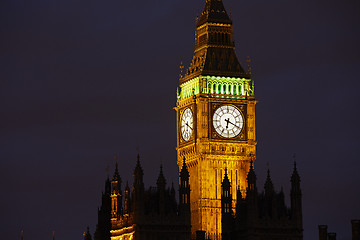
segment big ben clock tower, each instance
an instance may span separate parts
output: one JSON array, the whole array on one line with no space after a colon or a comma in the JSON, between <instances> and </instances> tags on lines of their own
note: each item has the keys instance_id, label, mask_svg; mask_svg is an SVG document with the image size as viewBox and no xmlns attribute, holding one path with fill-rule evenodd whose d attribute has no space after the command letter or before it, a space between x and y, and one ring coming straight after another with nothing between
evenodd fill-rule
<instances>
[{"instance_id":1,"label":"big ben clock tower","mask_svg":"<svg viewBox=\"0 0 360 240\"><path fill-rule=\"evenodd\" d=\"M221 184L226 168L232 188L232 195L234 199L233 208L236 200L236 192L238 188L244 197L246 193L246 178L250 165L250 161L256 159L255 110L254 85L249 72L244 71L235 54L232 30L232 22L225 10L222 0L206 0L205 6L201 16L197 21L194 57L189 67L180 78L180 84L175 108L177 113L177 161L180 170L184 160L189 170L191 192L190 199L192 232L199 230L205 231L209 234L216 235L221 234Z\"/></svg>"}]
</instances>

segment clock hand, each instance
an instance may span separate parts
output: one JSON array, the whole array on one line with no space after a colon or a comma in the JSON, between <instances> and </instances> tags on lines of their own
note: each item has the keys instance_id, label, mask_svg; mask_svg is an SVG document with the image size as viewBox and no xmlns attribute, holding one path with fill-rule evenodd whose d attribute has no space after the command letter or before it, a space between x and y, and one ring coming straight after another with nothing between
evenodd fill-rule
<instances>
[{"instance_id":1,"label":"clock hand","mask_svg":"<svg viewBox=\"0 0 360 240\"><path fill-rule=\"evenodd\" d=\"M229 123L235 126L235 127L239 127L233 123L228 119L230 118L224 120L227 122L226 128L228 128L228 125Z\"/></svg>"},{"instance_id":2,"label":"clock hand","mask_svg":"<svg viewBox=\"0 0 360 240\"><path fill-rule=\"evenodd\" d=\"M226 126L226 130L228 128L229 120L229 118L224 120L227 122Z\"/></svg>"},{"instance_id":3,"label":"clock hand","mask_svg":"<svg viewBox=\"0 0 360 240\"><path fill-rule=\"evenodd\" d=\"M236 127L239 127L230 121L228 122Z\"/></svg>"},{"instance_id":4,"label":"clock hand","mask_svg":"<svg viewBox=\"0 0 360 240\"><path fill-rule=\"evenodd\" d=\"M186 121L186 125L192 130L193 130L189 125Z\"/></svg>"}]
</instances>

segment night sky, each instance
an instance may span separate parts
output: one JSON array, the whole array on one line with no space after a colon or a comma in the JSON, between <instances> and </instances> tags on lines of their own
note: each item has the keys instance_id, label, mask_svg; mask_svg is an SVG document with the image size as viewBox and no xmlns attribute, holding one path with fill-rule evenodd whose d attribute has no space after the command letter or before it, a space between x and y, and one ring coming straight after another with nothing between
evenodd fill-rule
<instances>
[{"instance_id":1,"label":"night sky","mask_svg":"<svg viewBox=\"0 0 360 240\"><path fill-rule=\"evenodd\" d=\"M0 164L0 225L1 239L20 239L20 231L24 230L24 240L50 239L54 229L56 239L79 240L88 225L93 234L97 220L97 212L106 177L114 173L114 155L119 155L119 171L124 182L132 183L132 174L136 161L136 154L140 152L146 186L154 185L162 162L168 185L177 184L178 172L176 161L176 115L175 110L180 61L188 67L193 55L195 22L197 12L201 13L206 0L85 0L2 0L0 4ZM296 1L274 0L222 0L228 12L232 14L237 56L246 69L245 58L250 55L256 96L259 101L256 108L257 156L255 168L258 179L258 189L262 191L268 165L276 190L284 189L288 203L294 152L302 182L303 200L304 239L314 240L318 238L317 225L327 223L329 232L336 232L338 240L351 240L351 219L360 219L360 46L360 2L356 0L306 0Z\"/></svg>"}]
</instances>

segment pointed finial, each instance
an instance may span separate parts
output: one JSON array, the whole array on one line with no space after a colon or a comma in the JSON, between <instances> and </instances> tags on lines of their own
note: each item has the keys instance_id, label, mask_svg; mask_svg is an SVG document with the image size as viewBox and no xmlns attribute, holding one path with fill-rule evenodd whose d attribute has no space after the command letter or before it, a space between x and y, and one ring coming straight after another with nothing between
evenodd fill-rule
<instances>
[{"instance_id":1,"label":"pointed finial","mask_svg":"<svg viewBox=\"0 0 360 240\"><path fill-rule=\"evenodd\" d=\"M294 170L296 170L296 153L293 154L294 164Z\"/></svg>"},{"instance_id":2,"label":"pointed finial","mask_svg":"<svg viewBox=\"0 0 360 240\"><path fill-rule=\"evenodd\" d=\"M179 67L180 68L180 72L179 77L182 78L183 76L182 75L184 67L182 60Z\"/></svg>"},{"instance_id":3,"label":"pointed finial","mask_svg":"<svg viewBox=\"0 0 360 240\"><path fill-rule=\"evenodd\" d=\"M196 31L197 33L196 28L197 24L199 20L199 9L196 10L195 26L195 40L196 38Z\"/></svg>"},{"instance_id":4,"label":"pointed finial","mask_svg":"<svg viewBox=\"0 0 360 240\"><path fill-rule=\"evenodd\" d=\"M246 59L247 67L247 73L250 74L251 74L251 60L249 56L248 55Z\"/></svg>"}]
</instances>

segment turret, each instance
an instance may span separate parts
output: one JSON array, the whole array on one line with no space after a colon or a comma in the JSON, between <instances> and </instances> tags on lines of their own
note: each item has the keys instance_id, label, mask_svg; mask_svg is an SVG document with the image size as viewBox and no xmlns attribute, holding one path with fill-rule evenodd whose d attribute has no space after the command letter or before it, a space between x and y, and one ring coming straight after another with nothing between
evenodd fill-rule
<instances>
[{"instance_id":1,"label":"turret","mask_svg":"<svg viewBox=\"0 0 360 240\"><path fill-rule=\"evenodd\" d=\"M166 180L163 174L162 165L160 167L160 172L157 181L157 190L159 202L158 201L159 207L159 212L160 214L164 214L165 210L165 194Z\"/></svg>"},{"instance_id":2,"label":"turret","mask_svg":"<svg viewBox=\"0 0 360 240\"><path fill-rule=\"evenodd\" d=\"M274 188L270 175L270 171L268 168L267 175L267 176L265 184L264 183L265 196L272 197L274 194Z\"/></svg>"},{"instance_id":3,"label":"turret","mask_svg":"<svg viewBox=\"0 0 360 240\"><path fill-rule=\"evenodd\" d=\"M87 227L87 231L85 235L84 236L84 240L92 240L91 233L90 235L89 227Z\"/></svg>"},{"instance_id":4,"label":"turret","mask_svg":"<svg viewBox=\"0 0 360 240\"><path fill-rule=\"evenodd\" d=\"M285 204L285 198L283 189L281 186L281 189L278 195L277 196L277 213L279 218L282 218L287 216L287 208Z\"/></svg>"},{"instance_id":5,"label":"turret","mask_svg":"<svg viewBox=\"0 0 360 240\"><path fill-rule=\"evenodd\" d=\"M232 202L231 185L227 174L227 170L225 167L225 173L224 178L222 182L221 202L222 216L222 238L223 240L227 240L231 239L231 234L233 222L232 209Z\"/></svg>"},{"instance_id":6,"label":"turret","mask_svg":"<svg viewBox=\"0 0 360 240\"><path fill-rule=\"evenodd\" d=\"M111 221L111 217L112 211L111 207L112 202L111 197L111 183L109 177L105 182L105 191L102 195L102 203L100 209L98 209L98 222L96 226L96 230L94 234L94 240L110 240Z\"/></svg>"},{"instance_id":7,"label":"turret","mask_svg":"<svg viewBox=\"0 0 360 240\"><path fill-rule=\"evenodd\" d=\"M182 215L190 217L190 189L189 178L190 176L185 162L185 158L184 156L183 163L179 176L179 214Z\"/></svg>"},{"instance_id":8,"label":"turret","mask_svg":"<svg viewBox=\"0 0 360 240\"><path fill-rule=\"evenodd\" d=\"M166 191L165 190L166 184L166 180L163 174L163 168L161 164L160 166L160 171L157 181L157 186L158 190Z\"/></svg>"},{"instance_id":9,"label":"turret","mask_svg":"<svg viewBox=\"0 0 360 240\"><path fill-rule=\"evenodd\" d=\"M110 176L108 176L105 182L105 190L104 195L109 195L110 197L111 193L111 185L112 185L110 180L109 177ZM120 193L121 191L121 186L120 188ZM121 178L120 181L121 183Z\"/></svg>"},{"instance_id":10,"label":"turret","mask_svg":"<svg viewBox=\"0 0 360 240\"><path fill-rule=\"evenodd\" d=\"M294 167L293 172L291 178L291 217L294 222L295 222L297 227L301 229L302 229L302 195L300 185L300 177L297 171L296 162L294 162Z\"/></svg>"},{"instance_id":11,"label":"turret","mask_svg":"<svg viewBox=\"0 0 360 240\"><path fill-rule=\"evenodd\" d=\"M250 168L247 177L247 192L246 196L247 208L247 213L248 221L251 225L254 222L258 215L257 197L258 193L257 194L256 180L256 176L253 165L253 161L251 159L250 164Z\"/></svg>"},{"instance_id":12,"label":"turret","mask_svg":"<svg viewBox=\"0 0 360 240\"><path fill-rule=\"evenodd\" d=\"M118 165L116 162L114 175L112 179L111 201L111 218L117 218L121 215L122 207L122 201L121 182L121 178L119 175L118 169ZM109 186L110 185L106 184L105 189L105 191L109 191Z\"/></svg>"},{"instance_id":13,"label":"turret","mask_svg":"<svg viewBox=\"0 0 360 240\"><path fill-rule=\"evenodd\" d=\"M352 221L351 219L352 231L352 240L360 240L360 220L358 219L353 219Z\"/></svg>"},{"instance_id":14,"label":"turret","mask_svg":"<svg viewBox=\"0 0 360 240\"><path fill-rule=\"evenodd\" d=\"M242 200L243 202L242 195L240 189L240 187L238 187L236 192L237 196L236 207L236 216L240 216L241 206Z\"/></svg>"},{"instance_id":15,"label":"turret","mask_svg":"<svg viewBox=\"0 0 360 240\"><path fill-rule=\"evenodd\" d=\"M135 214L141 214L143 213L144 205L144 190L143 175L143 171L140 162L140 158L138 153L137 158L137 162L136 166L134 170L134 175L133 173L134 178L132 198L133 204L133 210Z\"/></svg>"},{"instance_id":16,"label":"turret","mask_svg":"<svg viewBox=\"0 0 360 240\"><path fill-rule=\"evenodd\" d=\"M247 177L247 196L249 195L253 196L251 195L257 194L256 181L256 176L253 165L253 160L250 161L250 166L249 171Z\"/></svg>"},{"instance_id":17,"label":"turret","mask_svg":"<svg viewBox=\"0 0 360 240\"><path fill-rule=\"evenodd\" d=\"M127 181L126 184L126 185L124 193L124 207L123 211L124 215L128 215L130 213L131 209L131 204L130 193L130 189Z\"/></svg>"},{"instance_id":18,"label":"turret","mask_svg":"<svg viewBox=\"0 0 360 240\"><path fill-rule=\"evenodd\" d=\"M336 233L332 232L330 233L328 233L328 240L336 240Z\"/></svg>"},{"instance_id":19,"label":"turret","mask_svg":"<svg viewBox=\"0 0 360 240\"><path fill-rule=\"evenodd\" d=\"M319 234L319 240L327 240L327 233L328 235L327 230L328 226L326 225L320 225L318 226Z\"/></svg>"},{"instance_id":20,"label":"turret","mask_svg":"<svg viewBox=\"0 0 360 240\"><path fill-rule=\"evenodd\" d=\"M266 181L264 186L265 198L265 203L264 208L265 206L264 213L265 215L271 218L276 216L277 215L275 205L275 196L274 188L270 175L270 171L268 168Z\"/></svg>"}]
</instances>

